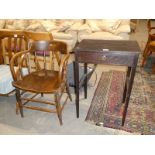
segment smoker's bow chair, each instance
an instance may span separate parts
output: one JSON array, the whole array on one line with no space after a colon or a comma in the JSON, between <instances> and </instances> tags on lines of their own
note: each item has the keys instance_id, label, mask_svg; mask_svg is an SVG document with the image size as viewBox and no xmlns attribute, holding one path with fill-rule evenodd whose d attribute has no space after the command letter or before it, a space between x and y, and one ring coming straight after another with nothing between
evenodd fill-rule
<instances>
[{"instance_id":1,"label":"smoker's bow chair","mask_svg":"<svg viewBox=\"0 0 155 155\"><path fill-rule=\"evenodd\" d=\"M21 116L23 117L23 108L28 108L28 109L44 111L44 112L57 113L59 120L59 121L62 126L62 111L69 97L72 101L66 76L67 74L67 65L69 57L69 54L62 50L57 51L55 44L51 42L47 41L37 41L32 44L32 46L29 50L22 52L19 53L13 56L11 60L10 66L14 81L13 80L13 85L16 89L17 109L18 110L19 108ZM49 55L55 55L58 64L58 68L56 69L48 67L50 65L46 63L47 57L50 58ZM40 94L53 94L54 96L54 101L50 101L44 100L37 97ZM31 101L32 102L47 104L51 105L55 107L56 108L52 109L48 107L44 107L28 105L26 104ZM43 64L41 67L40 62L37 57L41 57L36 53L39 51L43 51ZM28 73L25 77L22 72L22 66L27 67L28 71ZM34 58L35 69L31 67L32 61L30 64L30 60L32 54ZM18 60L18 69L14 70L14 66ZM63 105L61 100L63 95L64 98ZM29 94L25 98L25 92ZM49 54L46 54L48 50Z\"/></svg>"}]
</instances>

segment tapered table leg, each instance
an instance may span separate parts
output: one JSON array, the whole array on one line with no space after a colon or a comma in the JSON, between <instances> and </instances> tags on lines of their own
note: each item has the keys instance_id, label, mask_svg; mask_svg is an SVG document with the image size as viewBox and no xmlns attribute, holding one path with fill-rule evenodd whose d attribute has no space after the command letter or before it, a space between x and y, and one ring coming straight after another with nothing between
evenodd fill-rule
<instances>
[{"instance_id":1,"label":"tapered table leg","mask_svg":"<svg viewBox=\"0 0 155 155\"><path fill-rule=\"evenodd\" d=\"M75 88L76 92L75 97L76 111L77 118L79 118L79 63L75 61L74 64L74 72L75 78L74 76L75 80Z\"/></svg>"},{"instance_id":2,"label":"tapered table leg","mask_svg":"<svg viewBox=\"0 0 155 155\"><path fill-rule=\"evenodd\" d=\"M128 67L126 78L125 86L124 90L122 103L124 103L126 98L127 92L127 85L129 81L130 77L131 67Z\"/></svg>"},{"instance_id":3,"label":"tapered table leg","mask_svg":"<svg viewBox=\"0 0 155 155\"><path fill-rule=\"evenodd\" d=\"M87 75L87 63L84 63L84 74L86 75L84 81L84 96L86 100L87 97L87 82L88 84Z\"/></svg>"},{"instance_id":4,"label":"tapered table leg","mask_svg":"<svg viewBox=\"0 0 155 155\"><path fill-rule=\"evenodd\" d=\"M122 125L123 127L124 125L126 116L129 102L132 88L134 80L134 77L136 72L136 68L138 60L138 57L135 57L134 64L131 68L130 75L129 76L129 80L127 85L127 89L125 101L125 106L123 114Z\"/></svg>"}]
</instances>

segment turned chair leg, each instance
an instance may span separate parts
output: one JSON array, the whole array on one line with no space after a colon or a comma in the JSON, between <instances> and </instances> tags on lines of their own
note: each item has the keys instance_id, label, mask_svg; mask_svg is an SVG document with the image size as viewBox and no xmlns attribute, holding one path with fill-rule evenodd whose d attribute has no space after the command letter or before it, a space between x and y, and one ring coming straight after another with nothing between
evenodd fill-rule
<instances>
[{"instance_id":1,"label":"turned chair leg","mask_svg":"<svg viewBox=\"0 0 155 155\"><path fill-rule=\"evenodd\" d=\"M148 56L152 53L149 48L148 46L143 57L142 64L142 66L143 68L146 61Z\"/></svg>"},{"instance_id":2,"label":"turned chair leg","mask_svg":"<svg viewBox=\"0 0 155 155\"><path fill-rule=\"evenodd\" d=\"M145 47L143 53L143 57L145 55L148 49L149 41L150 40L148 40Z\"/></svg>"},{"instance_id":3,"label":"turned chair leg","mask_svg":"<svg viewBox=\"0 0 155 155\"><path fill-rule=\"evenodd\" d=\"M66 82L66 91L69 97L70 101L72 101L72 98L69 87L68 82Z\"/></svg>"},{"instance_id":4,"label":"turned chair leg","mask_svg":"<svg viewBox=\"0 0 155 155\"><path fill-rule=\"evenodd\" d=\"M24 118L23 111L23 106L22 105L20 92L17 88L16 91L16 98L17 102L16 107L17 105L16 110L19 110L17 109L19 106L20 113L22 118L23 116Z\"/></svg>"},{"instance_id":5,"label":"turned chair leg","mask_svg":"<svg viewBox=\"0 0 155 155\"><path fill-rule=\"evenodd\" d=\"M155 74L155 64L153 65L153 69L152 73Z\"/></svg>"},{"instance_id":6,"label":"turned chair leg","mask_svg":"<svg viewBox=\"0 0 155 155\"><path fill-rule=\"evenodd\" d=\"M62 112L60 102L60 98L58 94L59 93L55 93L55 99L56 107L57 115L61 126L62 124L63 126L62 119Z\"/></svg>"},{"instance_id":7,"label":"turned chair leg","mask_svg":"<svg viewBox=\"0 0 155 155\"><path fill-rule=\"evenodd\" d=\"M19 109L19 105L17 101L16 103L16 113L18 116L19 112L18 114Z\"/></svg>"}]
</instances>

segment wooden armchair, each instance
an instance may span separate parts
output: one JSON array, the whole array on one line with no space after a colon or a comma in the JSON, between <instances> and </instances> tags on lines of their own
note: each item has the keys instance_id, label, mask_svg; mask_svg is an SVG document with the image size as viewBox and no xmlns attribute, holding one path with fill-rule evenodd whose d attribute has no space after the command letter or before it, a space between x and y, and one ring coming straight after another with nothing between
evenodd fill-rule
<instances>
[{"instance_id":1,"label":"wooden armchair","mask_svg":"<svg viewBox=\"0 0 155 155\"><path fill-rule=\"evenodd\" d=\"M143 53L142 67L143 67L145 63L148 56L153 52L155 52L155 26L152 26L152 21L150 18L147 23L148 35L148 39L145 47Z\"/></svg>"},{"instance_id":2,"label":"wooden armchair","mask_svg":"<svg viewBox=\"0 0 155 155\"><path fill-rule=\"evenodd\" d=\"M44 111L44 112L57 113L59 120L59 121L62 126L62 111L64 107L67 102L68 97L69 97L71 101L71 94L70 96L69 88L66 76L67 74L67 65L69 57L69 54L59 48L60 46L48 41L37 41L32 44L32 46L29 50L15 54L11 60L10 66L13 77L14 80L13 85L16 89L17 111L20 110L20 113L23 118L23 108L28 108L28 109ZM56 59L58 66L58 68L54 69L53 67L49 68L49 63L47 63L47 57L52 58L48 56L54 55ZM26 104L31 101L32 102L33 102L51 105L56 107L54 108L56 109L50 109L46 107L32 106ZM54 101L48 101L41 99L45 97L38 98L39 94L54 94ZM36 53L39 51L43 51L43 65L40 65L40 60L39 62L37 58L41 56ZM33 60L35 65L35 69L31 67L32 63L30 63L30 61L31 55L35 57L34 58ZM28 71L27 75L23 75L22 68L25 67L29 70ZM62 102L61 97L65 95L64 93L66 92L66 96L63 105ZM15 66L18 61L18 68L16 69L13 67ZM49 53L49 55L46 55L47 50ZM29 94L25 96L25 92Z\"/></svg>"},{"instance_id":3,"label":"wooden armchair","mask_svg":"<svg viewBox=\"0 0 155 155\"><path fill-rule=\"evenodd\" d=\"M11 59L14 54L20 52L20 51L28 49L28 42L27 38L22 31L16 31L0 30L0 95L8 96L14 89L14 88L12 85L12 80L13 82L12 76L10 70L9 64Z\"/></svg>"}]
</instances>

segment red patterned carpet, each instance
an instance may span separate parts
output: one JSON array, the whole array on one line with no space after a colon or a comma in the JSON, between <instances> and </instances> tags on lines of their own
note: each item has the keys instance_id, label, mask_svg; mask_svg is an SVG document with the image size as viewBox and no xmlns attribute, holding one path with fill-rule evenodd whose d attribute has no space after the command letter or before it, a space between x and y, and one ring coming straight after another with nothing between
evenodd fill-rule
<instances>
[{"instance_id":1,"label":"red patterned carpet","mask_svg":"<svg viewBox=\"0 0 155 155\"><path fill-rule=\"evenodd\" d=\"M124 127L121 126L122 118L122 113L123 105L119 104L120 98L121 100L122 86L120 85L124 85L124 76L120 71L120 75L118 74L119 72L115 75L113 75L113 77L110 83L111 86L106 90L104 89L105 92L102 92L102 94L107 97L103 97L99 99L101 100L105 100L101 102L96 101L100 98L94 96L89 110L86 119L86 121L90 122L94 124L100 122L104 127L108 127L123 130L130 132L143 134L147 135L152 134L150 135L155 134L155 80L155 76L145 72L144 70L137 66L137 70L135 78L129 105L125 123ZM110 79L112 74L106 74L106 76L104 72L103 73L97 87L96 92L101 90L101 88L107 88L108 79ZM105 81L101 80L104 76Z\"/></svg>"}]
</instances>

